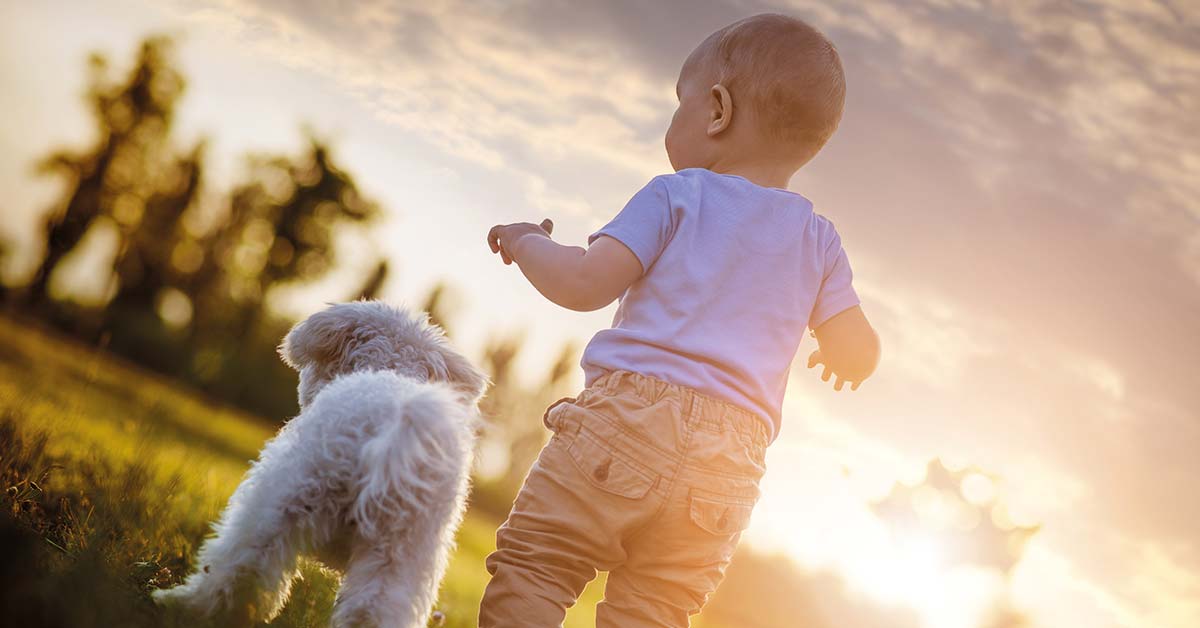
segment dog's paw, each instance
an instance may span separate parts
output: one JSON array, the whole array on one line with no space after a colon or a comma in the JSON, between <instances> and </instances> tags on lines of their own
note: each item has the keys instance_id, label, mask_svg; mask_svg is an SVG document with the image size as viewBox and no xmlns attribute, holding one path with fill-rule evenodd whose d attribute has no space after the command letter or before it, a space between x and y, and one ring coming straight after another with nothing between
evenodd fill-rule
<instances>
[{"instance_id":1,"label":"dog's paw","mask_svg":"<svg viewBox=\"0 0 1200 628\"><path fill-rule=\"evenodd\" d=\"M198 620L203 619L216 626L248 626L260 621L271 619L256 607L257 600L251 600L249 595L244 595L242 599L235 600L225 596L209 599L184 585L168 589L160 589L151 593L152 600L170 616L179 619Z\"/></svg>"},{"instance_id":2,"label":"dog's paw","mask_svg":"<svg viewBox=\"0 0 1200 628\"><path fill-rule=\"evenodd\" d=\"M187 605L187 596L180 585L172 588L155 590L150 594L152 599L157 605L165 607L179 607Z\"/></svg>"}]
</instances>

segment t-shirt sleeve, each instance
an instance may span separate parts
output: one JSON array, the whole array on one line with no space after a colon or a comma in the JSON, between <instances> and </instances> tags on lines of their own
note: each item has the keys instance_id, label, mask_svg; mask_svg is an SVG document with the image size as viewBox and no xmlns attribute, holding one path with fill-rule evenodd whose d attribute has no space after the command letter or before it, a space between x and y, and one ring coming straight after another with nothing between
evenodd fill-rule
<instances>
[{"instance_id":1,"label":"t-shirt sleeve","mask_svg":"<svg viewBox=\"0 0 1200 628\"><path fill-rule=\"evenodd\" d=\"M641 264L643 273L647 272L662 252L674 233L673 215L667 185L661 177L657 177L635 194L611 221L588 237L589 246L600 236L609 236L619 241L633 252Z\"/></svg>"},{"instance_id":2,"label":"t-shirt sleeve","mask_svg":"<svg viewBox=\"0 0 1200 628\"><path fill-rule=\"evenodd\" d=\"M809 328L815 329L834 316L850 308L860 304L860 300L852 285L852 271L845 251L841 243L840 237L835 232L825 250L825 272L809 321Z\"/></svg>"}]
</instances>

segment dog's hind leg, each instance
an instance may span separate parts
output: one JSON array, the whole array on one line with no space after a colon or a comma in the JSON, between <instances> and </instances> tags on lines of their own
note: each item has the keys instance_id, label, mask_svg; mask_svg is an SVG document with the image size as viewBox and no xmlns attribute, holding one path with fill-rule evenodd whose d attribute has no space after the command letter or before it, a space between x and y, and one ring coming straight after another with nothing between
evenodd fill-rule
<instances>
[{"instance_id":1,"label":"dog's hind leg","mask_svg":"<svg viewBox=\"0 0 1200 628\"><path fill-rule=\"evenodd\" d=\"M404 628L419 626L413 605L408 605L403 614L382 607L386 593L404 587L403 583L396 581L396 566L392 563L398 558L385 548L361 542L354 550L343 576L333 609L331 624L334 628L379 628L386 626Z\"/></svg>"},{"instance_id":2,"label":"dog's hind leg","mask_svg":"<svg viewBox=\"0 0 1200 628\"><path fill-rule=\"evenodd\" d=\"M357 540L336 599L331 623L334 628L419 628L425 626L436 597L437 587L449 545L436 538L423 541L401 531L391 539Z\"/></svg>"},{"instance_id":3,"label":"dog's hind leg","mask_svg":"<svg viewBox=\"0 0 1200 628\"><path fill-rule=\"evenodd\" d=\"M418 628L424 626L436 597L438 585L446 568L453 538L461 518L467 492L470 455L470 435L461 407L435 390L407 399L403 414L362 447L358 477L359 490L351 510L357 522L357 533L333 615L333 626L386 626L390 628Z\"/></svg>"}]
</instances>

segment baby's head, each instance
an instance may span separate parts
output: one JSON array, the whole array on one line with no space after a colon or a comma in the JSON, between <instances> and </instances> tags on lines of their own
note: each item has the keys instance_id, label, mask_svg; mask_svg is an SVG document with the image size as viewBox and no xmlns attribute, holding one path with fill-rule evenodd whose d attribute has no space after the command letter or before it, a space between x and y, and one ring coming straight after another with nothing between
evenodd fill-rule
<instances>
[{"instance_id":1,"label":"baby's head","mask_svg":"<svg viewBox=\"0 0 1200 628\"><path fill-rule=\"evenodd\" d=\"M832 43L814 28L799 19L777 14L762 14L738 21L713 33L692 52L682 67L677 87L679 105L666 136L666 148L674 169L710 166L740 158L779 160L797 169L813 158L835 131L841 118L845 93L845 81L839 56Z\"/></svg>"}]
</instances>

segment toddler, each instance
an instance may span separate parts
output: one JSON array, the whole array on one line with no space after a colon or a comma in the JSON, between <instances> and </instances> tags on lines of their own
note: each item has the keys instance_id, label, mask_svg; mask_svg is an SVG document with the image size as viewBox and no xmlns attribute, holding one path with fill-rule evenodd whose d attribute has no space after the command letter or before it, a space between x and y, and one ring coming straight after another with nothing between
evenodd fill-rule
<instances>
[{"instance_id":1,"label":"toddler","mask_svg":"<svg viewBox=\"0 0 1200 628\"><path fill-rule=\"evenodd\" d=\"M530 283L549 300L576 311L594 310L620 299L612 326L595 334L582 355L586 389L549 407L543 420L554 435L542 450L497 537L497 550L486 559L491 579L480 606L482 628L547 628L561 625L566 611L598 570L610 572L603 602L597 607L597 627L685 626L718 586L758 497L766 447L777 436L790 365L807 327L812 329L820 347L809 357L809 366L823 365L822 379L853 390L874 371L879 355L879 340L860 309L847 258L833 223L816 213L808 199L785 188L796 171L814 157L839 125L844 101L844 78L837 50L821 33L799 19L774 14L750 17L711 34L684 62L677 85L678 106L664 140L674 174L655 177L610 222L588 238L589 248L563 246L551 240L551 222L500 225L487 234L490 247L507 264L516 262Z\"/></svg>"}]
</instances>

